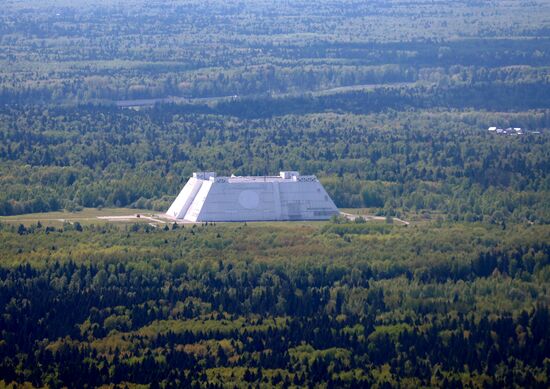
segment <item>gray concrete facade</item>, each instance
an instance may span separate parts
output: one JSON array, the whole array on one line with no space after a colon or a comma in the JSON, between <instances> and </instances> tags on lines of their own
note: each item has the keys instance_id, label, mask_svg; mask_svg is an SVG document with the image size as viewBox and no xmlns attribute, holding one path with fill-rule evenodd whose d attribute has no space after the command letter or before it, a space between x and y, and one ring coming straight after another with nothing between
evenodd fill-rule
<instances>
[{"instance_id":1,"label":"gray concrete facade","mask_svg":"<svg viewBox=\"0 0 550 389\"><path fill-rule=\"evenodd\" d=\"M278 176L271 176L217 177L214 172L196 172L188 181L166 213L168 217L178 220L197 222L266 221L303 220L325 220L339 213L338 209L322 185L315 176L302 176L296 171L284 171Z\"/></svg>"}]
</instances>

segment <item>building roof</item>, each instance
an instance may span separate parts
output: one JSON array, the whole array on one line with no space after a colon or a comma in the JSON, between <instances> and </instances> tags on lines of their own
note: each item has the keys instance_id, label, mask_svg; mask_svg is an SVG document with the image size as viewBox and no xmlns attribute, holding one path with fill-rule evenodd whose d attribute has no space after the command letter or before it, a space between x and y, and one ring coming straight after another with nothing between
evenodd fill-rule
<instances>
[{"instance_id":1,"label":"building roof","mask_svg":"<svg viewBox=\"0 0 550 389\"><path fill-rule=\"evenodd\" d=\"M197 179L207 180L216 182L235 183L255 183L278 182L287 182L310 181L317 181L317 179L314 175L308 176L302 176L298 171L281 171L278 176L234 176L236 175L228 176L219 176L214 172L194 172L193 177Z\"/></svg>"}]
</instances>

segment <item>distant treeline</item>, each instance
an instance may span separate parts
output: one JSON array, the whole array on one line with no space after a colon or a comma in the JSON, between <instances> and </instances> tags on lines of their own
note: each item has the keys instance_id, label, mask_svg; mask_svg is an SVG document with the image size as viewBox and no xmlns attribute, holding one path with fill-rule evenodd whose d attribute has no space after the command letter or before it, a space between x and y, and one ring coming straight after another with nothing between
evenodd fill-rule
<instances>
[{"instance_id":1,"label":"distant treeline","mask_svg":"<svg viewBox=\"0 0 550 389\"><path fill-rule=\"evenodd\" d=\"M511 85L486 83L474 86L438 87L434 86L414 87L382 87L367 91L359 91L317 96L305 96L290 98L266 98L258 97L228 102L221 102L214 107L190 105L182 108L185 112L194 112L211 113L236 116L243 118L261 118L291 114L299 115L322 112L347 112L355 114L367 114L380 112L388 110L401 110L434 108L463 109L467 108L498 111L540 109L545 109L550 106L550 82Z\"/></svg>"},{"instance_id":2,"label":"distant treeline","mask_svg":"<svg viewBox=\"0 0 550 389\"><path fill-rule=\"evenodd\" d=\"M214 0L206 6L197 2L152 4L139 0L127 8L93 1L86 4L58 6L35 1L27 9L15 3L6 5L0 26L0 104L29 103L81 104L89 102L169 97L268 96L274 94L302 94L336 88L368 84L383 85L399 83L434 82L443 86L459 84L471 87L469 94L460 93L448 106L471 106L470 95L482 103L488 95L498 109L535 107L536 98L522 103L521 91L494 89L492 84L505 83L507 87L529 88L529 83L549 84L550 53L543 49L550 44L545 5L532 2L527 6L521 1L494 3L465 1L409 2L406 7L399 1L358 3L354 1L329 1L278 3L247 1L234 5ZM512 94L507 105L496 105L502 92ZM441 96L433 93L426 96L437 102Z\"/></svg>"},{"instance_id":3,"label":"distant treeline","mask_svg":"<svg viewBox=\"0 0 550 389\"><path fill-rule=\"evenodd\" d=\"M393 215L403 211L442 212L453 219L501 222L505 220L549 222L550 218L547 198L550 187L547 133L533 134L527 130L550 128L550 114L545 110L514 114L466 111L426 110L402 112L391 111L368 115L328 113L255 119L240 119L229 115L189 113L185 106L167 105L141 111L123 110L112 107L81 106L77 108L6 107L0 111L0 154L2 174L0 197L0 214L6 215L83 207L122 206L165 210L193 171L214 170L220 174L265 175L288 169L317 174L339 207L372 207L379 213ZM491 125L524 127L527 133L518 137L502 137L485 131ZM227 104L224 109L247 106L243 103ZM266 109L274 109L275 104L266 103Z\"/></svg>"}]
</instances>

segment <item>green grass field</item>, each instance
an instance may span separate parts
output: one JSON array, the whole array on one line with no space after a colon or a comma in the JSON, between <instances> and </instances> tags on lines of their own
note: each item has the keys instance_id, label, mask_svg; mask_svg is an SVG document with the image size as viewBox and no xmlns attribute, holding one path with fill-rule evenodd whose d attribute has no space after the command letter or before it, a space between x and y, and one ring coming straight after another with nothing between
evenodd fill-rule
<instances>
[{"instance_id":1,"label":"green grass field","mask_svg":"<svg viewBox=\"0 0 550 389\"><path fill-rule=\"evenodd\" d=\"M133 216L137 214L144 215L152 215L153 211L147 210L124 208L104 208L100 209L94 208L84 208L83 210L75 212L64 211L41 213L35 213L10 216L0 216L0 222L11 224L22 224L27 225L35 223L39 221L44 225L49 226L60 226L67 222L78 222L82 224L95 224L108 223L111 221L104 219L100 219L100 217L108 217ZM122 223L147 222L147 219L128 219L130 220L120 219L116 221Z\"/></svg>"}]
</instances>

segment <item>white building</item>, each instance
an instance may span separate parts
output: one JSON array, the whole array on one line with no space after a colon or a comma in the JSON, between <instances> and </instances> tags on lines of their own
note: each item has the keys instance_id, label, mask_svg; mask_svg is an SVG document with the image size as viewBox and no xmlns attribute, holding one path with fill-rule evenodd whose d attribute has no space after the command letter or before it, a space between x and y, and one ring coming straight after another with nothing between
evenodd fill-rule
<instances>
[{"instance_id":1,"label":"white building","mask_svg":"<svg viewBox=\"0 0 550 389\"><path fill-rule=\"evenodd\" d=\"M523 129L519 127L513 127L515 128L509 127L504 129L502 128L498 128L493 126L488 128L488 131L491 132L501 135L523 135Z\"/></svg>"},{"instance_id":2,"label":"white building","mask_svg":"<svg viewBox=\"0 0 550 389\"><path fill-rule=\"evenodd\" d=\"M196 172L188 181L167 212L167 216L174 219L194 222L209 221L266 221L289 220L325 220L339 213L338 209L321 184L315 176L302 176L296 171L282 171L279 176L269 176L217 177L215 172Z\"/></svg>"}]
</instances>

